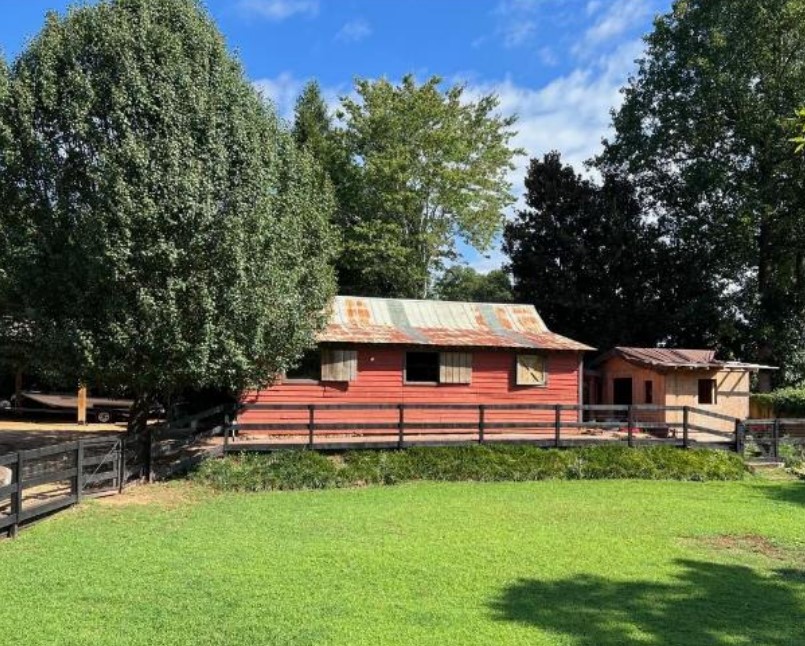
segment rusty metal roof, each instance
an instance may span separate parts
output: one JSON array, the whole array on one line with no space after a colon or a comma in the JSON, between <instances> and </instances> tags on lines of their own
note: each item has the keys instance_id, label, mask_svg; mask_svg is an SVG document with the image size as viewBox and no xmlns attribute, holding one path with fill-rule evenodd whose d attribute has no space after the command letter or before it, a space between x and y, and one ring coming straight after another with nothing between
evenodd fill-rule
<instances>
[{"instance_id":1,"label":"rusty metal roof","mask_svg":"<svg viewBox=\"0 0 805 646\"><path fill-rule=\"evenodd\" d=\"M714 350L704 349L658 348L646 348L617 346L596 360L593 365L598 364L613 356L619 356L627 361L649 367L667 369L685 368L692 369L722 369L745 370L776 369L772 366L734 361L716 360Z\"/></svg>"},{"instance_id":2,"label":"rusty metal roof","mask_svg":"<svg viewBox=\"0 0 805 646\"><path fill-rule=\"evenodd\" d=\"M530 305L481 303L337 296L332 303L329 322L318 338L319 342L479 347L520 348L583 351L593 348L549 331L534 307Z\"/></svg>"}]
</instances>

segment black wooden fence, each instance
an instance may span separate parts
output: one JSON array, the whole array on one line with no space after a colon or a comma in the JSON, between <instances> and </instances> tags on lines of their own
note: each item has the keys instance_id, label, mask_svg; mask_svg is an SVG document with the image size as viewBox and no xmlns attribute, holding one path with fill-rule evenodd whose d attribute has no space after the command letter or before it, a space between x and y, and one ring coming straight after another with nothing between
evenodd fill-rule
<instances>
[{"instance_id":1,"label":"black wooden fence","mask_svg":"<svg viewBox=\"0 0 805 646\"><path fill-rule=\"evenodd\" d=\"M10 469L10 484L0 483L0 529L15 537L19 527L77 503L84 497L120 492L130 483L163 479L187 470L205 457L224 454L222 445L206 442L211 436L223 434L233 416L232 407L219 406L197 414L175 420L168 424L155 424L139 435L120 434L110 437L93 437L0 455L0 472L7 474Z\"/></svg>"},{"instance_id":2,"label":"black wooden fence","mask_svg":"<svg viewBox=\"0 0 805 646\"><path fill-rule=\"evenodd\" d=\"M442 445L461 443L518 442L542 446L564 447L612 442L614 432L630 446L664 443L685 447L693 445L735 449L739 448L741 420L705 409L685 406L635 405L493 404L392 403L370 404L257 404L245 404L243 411L262 411L271 421L236 423L226 437L225 451L254 451L304 447L325 450L357 448L400 448L417 444ZM248 442L237 441L244 436L251 436Z\"/></svg>"},{"instance_id":3,"label":"black wooden fence","mask_svg":"<svg viewBox=\"0 0 805 646\"><path fill-rule=\"evenodd\" d=\"M782 458L781 447L790 446L797 447L800 452L805 452L805 419L785 418L769 418L765 419L748 419L742 422L742 434L740 450L751 457L773 461L778 461Z\"/></svg>"}]
</instances>

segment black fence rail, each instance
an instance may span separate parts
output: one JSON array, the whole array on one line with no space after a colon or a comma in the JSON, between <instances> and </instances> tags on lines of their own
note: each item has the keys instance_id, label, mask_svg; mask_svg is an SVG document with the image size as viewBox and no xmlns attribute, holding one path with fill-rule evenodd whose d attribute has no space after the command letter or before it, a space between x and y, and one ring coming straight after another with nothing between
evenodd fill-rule
<instances>
[{"instance_id":1,"label":"black fence rail","mask_svg":"<svg viewBox=\"0 0 805 646\"><path fill-rule=\"evenodd\" d=\"M766 419L747 419L742 424L743 429L742 438L742 450L751 457L763 460L777 461L781 460L781 447L791 446L798 447L801 451L805 451L805 419L787 418L768 418Z\"/></svg>"},{"instance_id":2,"label":"black fence rail","mask_svg":"<svg viewBox=\"0 0 805 646\"><path fill-rule=\"evenodd\" d=\"M242 410L259 413L261 421L237 422L226 435L224 451L267 450L301 447L338 450L352 448L388 448L422 444L434 445L463 443L517 442L556 447L584 445L622 440L630 446L664 443L686 447L694 445L737 449L740 420L708 410L686 406L634 405L498 404L389 403L375 404L258 404L246 404Z\"/></svg>"}]
</instances>

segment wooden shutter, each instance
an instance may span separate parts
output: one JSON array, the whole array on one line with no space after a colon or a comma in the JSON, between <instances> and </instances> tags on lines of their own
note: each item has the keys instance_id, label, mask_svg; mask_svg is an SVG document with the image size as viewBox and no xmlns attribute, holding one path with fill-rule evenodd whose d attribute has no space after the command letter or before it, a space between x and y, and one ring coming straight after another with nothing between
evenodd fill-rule
<instances>
[{"instance_id":1,"label":"wooden shutter","mask_svg":"<svg viewBox=\"0 0 805 646\"><path fill-rule=\"evenodd\" d=\"M440 383L463 384L467 384L471 383L472 362L472 354L460 352L442 352L440 355L440 368L439 379Z\"/></svg>"},{"instance_id":2,"label":"wooden shutter","mask_svg":"<svg viewBox=\"0 0 805 646\"><path fill-rule=\"evenodd\" d=\"M357 376L357 350L330 349L322 349L321 354L321 381L348 382L355 380Z\"/></svg>"},{"instance_id":3,"label":"wooden shutter","mask_svg":"<svg viewBox=\"0 0 805 646\"><path fill-rule=\"evenodd\" d=\"M516 376L516 385L546 385L547 381L546 360L544 355L538 354L522 354L517 355Z\"/></svg>"}]
</instances>

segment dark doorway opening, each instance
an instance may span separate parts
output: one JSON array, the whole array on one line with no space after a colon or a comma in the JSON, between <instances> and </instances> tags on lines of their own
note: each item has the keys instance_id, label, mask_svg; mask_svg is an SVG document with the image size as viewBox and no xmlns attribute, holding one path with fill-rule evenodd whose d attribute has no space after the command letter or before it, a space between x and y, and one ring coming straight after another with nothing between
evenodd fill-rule
<instances>
[{"instance_id":1,"label":"dark doorway opening","mask_svg":"<svg viewBox=\"0 0 805 646\"><path fill-rule=\"evenodd\" d=\"M633 401L632 392L632 378L615 378L613 381L613 404L618 405L632 405Z\"/></svg>"}]
</instances>

